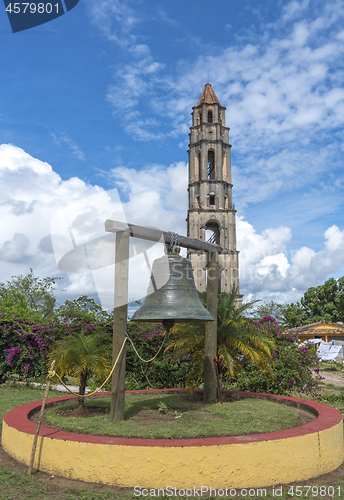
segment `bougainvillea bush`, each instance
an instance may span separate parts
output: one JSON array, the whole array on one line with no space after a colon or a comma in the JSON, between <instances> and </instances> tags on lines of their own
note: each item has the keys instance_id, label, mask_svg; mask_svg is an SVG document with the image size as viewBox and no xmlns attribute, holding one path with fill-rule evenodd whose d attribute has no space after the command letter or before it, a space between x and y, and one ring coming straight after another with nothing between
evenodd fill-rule
<instances>
[{"instance_id":1,"label":"bougainvillea bush","mask_svg":"<svg viewBox=\"0 0 344 500\"><path fill-rule=\"evenodd\" d=\"M103 314L100 306L86 296L80 297L73 302L67 301L58 309L56 314L47 319L29 307L28 303L22 293L15 296L1 298L0 303L0 382L15 376L23 380L38 380L46 374L48 367L48 354L55 342L65 342L77 334L81 334L87 336L93 333L104 339L104 355L108 354L109 359L111 359L111 352L107 347L106 336L112 337L112 327L109 323L108 314Z\"/></svg>"},{"instance_id":2,"label":"bougainvillea bush","mask_svg":"<svg viewBox=\"0 0 344 500\"><path fill-rule=\"evenodd\" d=\"M317 356L315 347L311 346L302 346L297 343L295 335L281 332L274 318L268 317L256 323L275 337L276 346L271 355L274 361L273 370L273 379L266 373L260 371L251 362L244 362L242 368L235 381L240 390L277 394L284 395L288 395L295 391L315 396L319 394L319 361Z\"/></svg>"},{"instance_id":3,"label":"bougainvillea bush","mask_svg":"<svg viewBox=\"0 0 344 500\"><path fill-rule=\"evenodd\" d=\"M56 331L56 327L53 323L39 324L33 324L27 321L17 318L11 313L0 313L0 381L2 382L14 375L16 375L23 379L37 378L44 374L46 370L45 363L47 353L51 345L56 339L58 335Z\"/></svg>"}]
</instances>

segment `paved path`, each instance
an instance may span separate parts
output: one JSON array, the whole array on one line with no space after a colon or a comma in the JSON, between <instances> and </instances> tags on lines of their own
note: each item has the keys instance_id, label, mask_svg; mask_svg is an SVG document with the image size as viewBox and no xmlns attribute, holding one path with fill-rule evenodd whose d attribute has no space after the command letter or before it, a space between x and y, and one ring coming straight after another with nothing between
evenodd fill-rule
<instances>
[{"instance_id":1,"label":"paved path","mask_svg":"<svg viewBox=\"0 0 344 500\"><path fill-rule=\"evenodd\" d=\"M339 387L344 387L344 371L339 371L341 372L335 371L321 371L320 373L321 377L324 377L324 380L321 381L325 383L326 384L332 384Z\"/></svg>"},{"instance_id":2,"label":"paved path","mask_svg":"<svg viewBox=\"0 0 344 500\"><path fill-rule=\"evenodd\" d=\"M50 389L59 391L60 392L68 392L65 387L61 384L50 385ZM67 385L68 388L73 392L78 393L80 387L72 385ZM41 384L33 382L29 385L38 386L44 386L45 388L45 384ZM87 386L86 389L86 393L89 392L89 388Z\"/></svg>"}]
</instances>

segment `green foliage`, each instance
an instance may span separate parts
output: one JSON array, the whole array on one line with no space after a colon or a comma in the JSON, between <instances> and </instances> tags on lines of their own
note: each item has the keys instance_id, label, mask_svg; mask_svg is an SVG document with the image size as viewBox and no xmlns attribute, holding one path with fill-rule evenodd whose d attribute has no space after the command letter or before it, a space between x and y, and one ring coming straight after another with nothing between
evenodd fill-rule
<instances>
[{"instance_id":1,"label":"green foliage","mask_svg":"<svg viewBox=\"0 0 344 500\"><path fill-rule=\"evenodd\" d=\"M182 358L173 363L167 362L163 354L164 348L153 361L149 363L145 363L140 360L134 351L130 343L127 341L126 381L126 389L153 388L182 387L187 373L189 363L187 358ZM165 341L165 347L171 342L170 337L165 340L166 332L162 324L129 322L127 329L128 334L133 342L137 351L143 359L148 360L155 356L161 345Z\"/></svg>"},{"instance_id":2,"label":"green foliage","mask_svg":"<svg viewBox=\"0 0 344 500\"><path fill-rule=\"evenodd\" d=\"M16 375L26 379L43 375L45 371L45 358L48 349L57 338L58 334L56 327L52 322L52 312L55 302L52 291L57 278L46 278L42 279L35 277L31 268L29 275L14 277L5 283L0 283L0 380L3 381Z\"/></svg>"},{"instance_id":3,"label":"green foliage","mask_svg":"<svg viewBox=\"0 0 344 500\"><path fill-rule=\"evenodd\" d=\"M314 345L310 347L299 346L295 341L295 336L292 335L280 334L277 326L275 333L276 346L271 355L274 361L273 374L273 378L270 377L269 373L260 371L253 363L245 361L242 369L236 378L235 382L240 389L246 391L288 395L295 391L313 395L319 394L319 387L318 383L319 377L319 362ZM270 322L274 322L273 318L266 318Z\"/></svg>"},{"instance_id":4,"label":"green foliage","mask_svg":"<svg viewBox=\"0 0 344 500\"><path fill-rule=\"evenodd\" d=\"M21 302L23 304L18 293L23 294L27 302L29 308L36 312L42 317L47 318L52 315L56 303L56 299L52 293L58 280L63 278L52 277L39 278L34 275L32 268L30 268L30 272L25 276L14 276L5 283L0 283L0 306L2 301L6 306L6 302L13 300L14 304Z\"/></svg>"},{"instance_id":5,"label":"green foliage","mask_svg":"<svg viewBox=\"0 0 344 500\"><path fill-rule=\"evenodd\" d=\"M24 294L16 290L2 290L0 297L0 312L4 314L8 318L13 317L33 324L34 323L38 324L46 322L41 316L41 315L32 309L30 307L26 298Z\"/></svg>"},{"instance_id":6,"label":"green foliage","mask_svg":"<svg viewBox=\"0 0 344 500\"><path fill-rule=\"evenodd\" d=\"M257 325L252 323L242 315L243 311L251 307L252 303L244 304L238 307L236 303L237 290L233 288L231 294L223 293L219 294L218 302L217 355L219 359L219 373L221 379L224 375L232 378L240 369L242 360L247 359L260 368L271 372L271 350L275 345L270 336ZM186 379L186 386L197 386L202 382L204 369L204 326L178 325L173 329L174 341L168 349L169 353L168 359L175 363L182 357L187 357L190 361L188 375Z\"/></svg>"},{"instance_id":7,"label":"green foliage","mask_svg":"<svg viewBox=\"0 0 344 500\"><path fill-rule=\"evenodd\" d=\"M309 320L307 317L303 307L302 307L301 303L292 303L285 306L284 309L284 315L286 319L286 323L285 323L288 328L293 328L304 325L304 324L313 322L313 320Z\"/></svg>"},{"instance_id":8,"label":"green foliage","mask_svg":"<svg viewBox=\"0 0 344 500\"><path fill-rule=\"evenodd\" d=\"M285 323L284 311L285 305L277 303L271 300L255 307L252 312L252 317L259 319L266 317L273 317L280 325Z\"/></svg>"},{"instance_id":9,"label":"green foliage","mask_svg":"<svg viewBox=\"0 0 344 500\"><path fill-rule=\"evenodd\" d=\"M97 335L93 333L86 335L82 332L74 334L55 344L48 356L48 364L50 365L53 359L57 360L54 368L59 376L70 375L79 379L79 392L80 396L84 395L88 378L93 375L100 379L106 379L110 365L108 358L105 356L106 352ZM79 406L84 406L84 397L79 397L78 402Z\"/></svg>"},{"instance_id":10,"label":"green foliage","mask_svg":"<svg viewBox=\"0 0 344 500\"><path fill-rule=\"evenodd\" d=\"M101 320L106 321L110 321L110 315L105 311L101 305L97 304L93 298L86 295L82 295L72 301L67 300L58 308L56 312L58 317L61 318L79 319L90 322L94 321L98 322Z\"/></svg>"},{"instance_id":11,"label":"green foliage","mask_svg":"<svg viewBox=\"0 0 344 500\"><path fill-rule=\"evenodd\" d=\"M45 319L42 315L42 303L48 304L47 295L43 302L36 301L36 310L31 307L26 296L14 286L23 285L23 288L33 285L30 293L38 299L39 289L43 294L47 294L54 282L54 278L39 279L34 277L32 272L26 277L13 278L9 286L0 285L0 382L15 375L26 379L39 377L45 375L47 354L53 343L77 334L87 336L92 333L99 337L99 344L104 343L103 350L107 353L107 337L112 338L112 318L92 299L84 295L73 301L66 301L58 310L58 314Z\"/></svg>"},{"instance_id":12,"label":"green foliage","mask_svg":"<svg viewBox=\"0 0 344 500\"><path fill-rule=\"evenodd\" d=\"M299 302L295 304L293 303L284 307L283 311L289 328L296 327L321 321L339 322L338 321L344 322L344 277L337 279L331 278L322 285L309 288Z\"/></svg>"},{"instance_id":13,"label":"green foliage","mask_svg":"<svg viewBox=\"0 0 344 500\"><path fill-rule=\"evenodd\" d=\"M161 401L157 404L159 413L166 414L168 413L168 408L167 404Z\"/></svg>"},{"instance_id":14,"label":"green foliage","mask_svg":"<svg viewBox=\"0 0 344 500\"><path fill-rule=\"evenodd\" d=\"M3 381L15 375L25 379L41 377L45 372L45 358L48 350L51 345L58 337L58 333L56 327L53 323L39 324L41 323L30 322L30 318L25 320L15 317L13 313L0 313L0 381ZM31 310L34 315L37 314Z\"/></svg>"},{"instance_id":15,"label":"green foliage","mask_svg":"<svg viewBox=\"0 0 344 500\"><path fill-rule=\"evenodd\" d=\"M337 395L335 394L328 394L322 396L320 395L314 398L315 400L326 404L327 403L336 403L338 402L343 403L344 401L344 394Z\"/></svg>"}]
</instances>

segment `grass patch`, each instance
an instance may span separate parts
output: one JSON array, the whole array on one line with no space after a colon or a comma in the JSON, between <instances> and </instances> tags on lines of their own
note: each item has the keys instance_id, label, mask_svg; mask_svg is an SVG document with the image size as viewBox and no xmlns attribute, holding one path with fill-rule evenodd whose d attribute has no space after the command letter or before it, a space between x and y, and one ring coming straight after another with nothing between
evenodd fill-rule
<instances>
[{"instance_id":1,"label":"grass patch","mask_svg":"<svg viewBox=\"0 0 344 500\"><path fill-rule=\"evenodd\" d=\"M340 371L342 367L342 363L323 361L321 362L320 363L320 369L324 371Z\"/></svg>"},{"instance_id":2,"label":"grass patch","mask_svg":"<svg viewBox=\"0 0 344 500\"><path fill-rule=\"evenodd\" d=\"M24 404L41 400L44 396L45 387L41 388L35 388L31 386L19 385L19 384L12 387L6 386L0 387L0 423L2 422L4 415L14 408ZM55 397L61 395L61 393L54 391L49 391L49 398Z\"/></svg>"},{"instance_id":3,"label":"grass patch","mask_svg":"<svg viewBox=\"0 0 344 500\"><path fill-rule=\"evenodd\" d=\"M102 414L87 418L76 416L65 417L76 406L75 402L51 409L45 414L50 425L74 432L87 434L150 438L185 438L251 434L277 431L294 427L298 417L297 409L261 399L249 399L221 404L206 405L193 399L189 395L175 394L166 394L162 395L127 395L125 399L125 420L121 422L111 422L108 414ZM99 407L99 413L110 410L110 397L87 401L86 408L91 412Z\"/></svg>"},{"instance_id":4,"label":"grass patch","mask_svg":"<svg viewBox=\"0 0 344 500\"><path fill-rule=\"evenodd\" d=\"M48 500L52 499L61 500L116 500L118 496L108 491L97 493L93 491L73 489L67 489L60 491L52 486L50 487L36 481L34 477L29 477L25 474L16 472L12 472L0 466L0 500Z\"/></svg>"}]
</instances>

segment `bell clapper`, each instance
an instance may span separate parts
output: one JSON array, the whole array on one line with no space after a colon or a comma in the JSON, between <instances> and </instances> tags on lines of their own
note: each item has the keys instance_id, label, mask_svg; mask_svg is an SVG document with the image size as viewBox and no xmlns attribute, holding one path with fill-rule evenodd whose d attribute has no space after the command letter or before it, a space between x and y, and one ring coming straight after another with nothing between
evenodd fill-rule
<instances>
[{"instance_id":1,"label":"bell clapper","mask_svg":"<svg viewBox=\"0 0 344 500\"><path fill-rule=\"evenodd\" d=\"M163 325L167 332L168 334L170 330L175 324L175 320L171 319L164 319L162 322Z\"/></svg>"}]
</instances>

